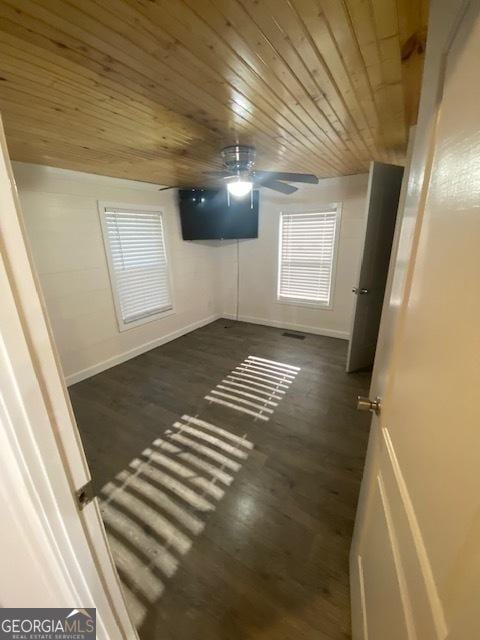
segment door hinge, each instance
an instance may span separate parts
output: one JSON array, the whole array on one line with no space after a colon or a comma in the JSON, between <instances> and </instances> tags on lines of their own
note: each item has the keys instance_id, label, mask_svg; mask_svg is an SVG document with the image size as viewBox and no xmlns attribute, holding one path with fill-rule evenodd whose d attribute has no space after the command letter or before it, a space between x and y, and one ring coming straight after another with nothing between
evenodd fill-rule
<instances>
[{"instance_id":1,"label":"door hinge","mask_svg":"<svg viewBox=\"0 0 480 640\"><path fill-rule=\"evenodd\" d=\"M92 482L91 480L78 489L76 492L77 505L80 510L83 510L85 506L89 504L93 499L95 497L93 491Z\"/></svg>"}]
</instances>

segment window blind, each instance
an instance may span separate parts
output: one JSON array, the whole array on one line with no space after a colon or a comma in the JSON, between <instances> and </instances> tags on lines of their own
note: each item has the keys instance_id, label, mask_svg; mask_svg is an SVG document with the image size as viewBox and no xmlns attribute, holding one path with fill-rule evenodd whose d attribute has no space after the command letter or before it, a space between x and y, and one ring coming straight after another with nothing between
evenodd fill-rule
<instances>
[{"instance_id":1,"label":"window blind","mask_svg":"<svg viewBox=\"0 0 480 640\"><path fill-rule=\"evenodd\" d=\"M330 305L333 268L335 251L337 215L335 211L312 213L282 213L280 223L279 269L278 278L278 299L325 305Z\"/></svg>"},{"instance_id":2,"label":"window blind","mask_svg":"<svg viewBox=\"0 0 480 640\"><path fill-rule=\"evenodd\" d=\"M122 323L129 324L157 314L172 308L167 258L165 247L164 230L161 212L143 211L106 208L104 212L104 223L110 256L109 265L116 296L117 310Z\"/></svg>"}]
</instances>

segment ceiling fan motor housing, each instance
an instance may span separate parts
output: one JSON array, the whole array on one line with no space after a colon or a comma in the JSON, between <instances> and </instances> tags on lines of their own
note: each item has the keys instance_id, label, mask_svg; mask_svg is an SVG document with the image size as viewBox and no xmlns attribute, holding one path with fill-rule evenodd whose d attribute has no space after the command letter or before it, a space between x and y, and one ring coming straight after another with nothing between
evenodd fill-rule
<instances>
[{"instance_id":1,"label":"ceiling fan motor housing","mask_svg":"<svg viewBox=\"0 0 480 640\"><path fill-rule=\"evenodd\" d=\"M232 145L224 148L221 152L223 161L227 169L234 174L239 175L248 175L252 170L255 162L256 154L255 148L247 145Z\"/></svg>"}]
</instances>

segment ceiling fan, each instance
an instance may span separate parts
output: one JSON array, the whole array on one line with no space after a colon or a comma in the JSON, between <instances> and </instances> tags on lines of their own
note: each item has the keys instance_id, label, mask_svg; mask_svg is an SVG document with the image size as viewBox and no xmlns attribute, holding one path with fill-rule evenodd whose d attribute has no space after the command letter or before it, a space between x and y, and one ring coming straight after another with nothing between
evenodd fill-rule
<instances>
[{"instance_id":1,"label":"ceiling fan","mask_svg":"<svg viewBox=\"0 0 480 640\"><path fill-rule=\"evenodd\" d=\"M286 195L294 193L299 188L287 183L292 182L301 183L318 184L318 178L310 174L254 170L256 151L254 147L239 144L225 147L221 152L225 170L221 171L212 171L204 172L210 177L223 181L230 195L239 198L244 197L251 193L253 188L265 187Z\"/></svg>"}]
</instances>

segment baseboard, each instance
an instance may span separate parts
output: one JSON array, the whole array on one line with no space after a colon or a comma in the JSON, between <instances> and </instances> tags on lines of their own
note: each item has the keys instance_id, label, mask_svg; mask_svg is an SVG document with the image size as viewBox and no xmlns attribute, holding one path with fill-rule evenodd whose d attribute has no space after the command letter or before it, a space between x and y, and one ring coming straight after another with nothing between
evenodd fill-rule
<instances>
[{"instance_id":1,"label":"baseboard","mask_svg":"<svg viewBox=\"0 0 480 640\"><path fill-rule=\"evenodd\" d=\"M74 384L124 362L150 350L169 342L206 325L222 317L222 314L213 314L207 318L197 321L159 338L140 345L128 351L122 353L84 369L69 375L65 379L67 386Z\"/></svg>"},{"instance_id":2,"label":"baseboard","mask_svg":"<svg viewBox=\"0 0 480 640\"><path fill-rule=\"evenodd\" d=\"M81 381L157 347L162 345L204 326L220 318L235 320L235 315L223 313L224 314L214 314L206 318L193 323L152 341L146 343L108 359L69 375L65 379L67 387ZM238 320L240 321L283 329L299 331L302 332L349 340L349 336L348 332L339 331L311 326L292 323L279 322L261 318L246 316L239 316Z\"/></svg>"},{"instance_id":3,"label":"baseboard","mask_svg":"<svg viewBox=\"0 0 480 640\"><path fill-rule=\"evenodd\" d=\"M253 317L240 315L238 318L239 321L273 327L282 329L291 330L318 335L348 340L350 336L348 332L331 329L280 321L276 321L263 318ZM236 319L236 316L232 314L222 313L221 317L232 320Z\"/></svg>"}]
</instances>

